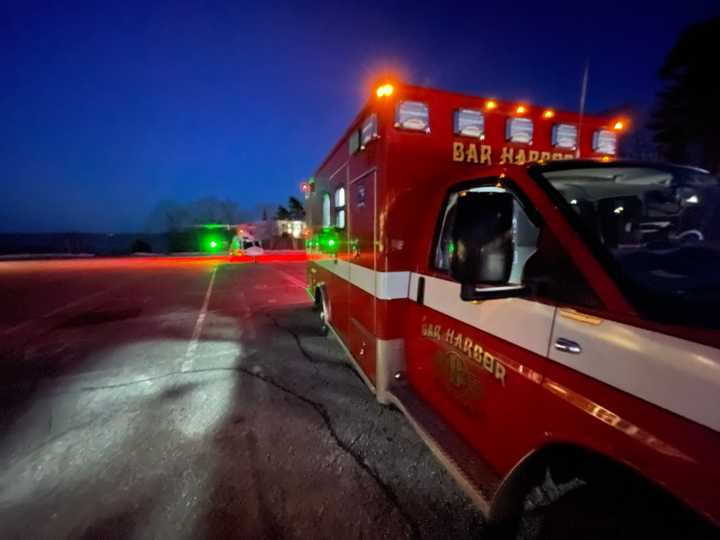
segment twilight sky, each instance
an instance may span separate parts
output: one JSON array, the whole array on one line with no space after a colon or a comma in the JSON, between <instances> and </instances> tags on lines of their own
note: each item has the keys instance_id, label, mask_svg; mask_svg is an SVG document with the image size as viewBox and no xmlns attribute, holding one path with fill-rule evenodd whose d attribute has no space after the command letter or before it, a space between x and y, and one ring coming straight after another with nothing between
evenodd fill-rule
<instances>
[{"instance_id":1,"label":"twilight sky","mask_svg":"<svg viewBox=\"0 0 720 540\"><path fill-rule=\"evenodd\" d=\"M279 203L298 193L300 178L310 175L365 100L370 79L381 69L392 66L413 83L576 110L584 59L591 59L588 111L594 112L625 103L648 106L658 88L656 73L676 37L685 26L720 12L717 0L596 1L424 2L417 1L347 2L142 1L102 2L7 0L0 7L0 189L0 232L80 231L141 231L151 210L162 200L188 201L205 195L233 199L248 210L264 202Z\"/></svg>"}]
</instances>

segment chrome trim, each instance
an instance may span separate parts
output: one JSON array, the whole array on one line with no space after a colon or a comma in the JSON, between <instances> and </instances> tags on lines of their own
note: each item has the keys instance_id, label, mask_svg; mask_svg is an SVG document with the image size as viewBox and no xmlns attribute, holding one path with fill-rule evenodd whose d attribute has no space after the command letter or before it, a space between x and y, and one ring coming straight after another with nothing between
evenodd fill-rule
<instances>
[{"instance_id":1,"label":"chrome trim","mask_svg":"<svg viewBox=\"0 0 720 540\"><path fill-rule=\"evenodd\" d=\"M574 354L578 354L582 352L582 347L578 343L571 340L565 338L559 337L554 344L555 349L565 352Z\"/></svg>"}]
</instances>

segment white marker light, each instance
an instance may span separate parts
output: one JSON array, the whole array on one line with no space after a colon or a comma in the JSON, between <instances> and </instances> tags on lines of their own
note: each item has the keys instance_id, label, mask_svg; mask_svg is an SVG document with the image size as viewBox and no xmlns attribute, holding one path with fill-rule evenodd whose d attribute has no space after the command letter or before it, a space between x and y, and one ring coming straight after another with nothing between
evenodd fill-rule
<instances>
[{"instance_id":1,"label":"white marker light","mask_svg":"<svg viewBox=\"0 0 720 540\"><path fill-rule=\"evenodd\" d=\"M396 115L395 127L408 130L429 132L429 111L428 107L425 103L414 101L405 101L398 104Z\"/></svg>"},{"instance_id":2,"label":"white marker light","mask_svg":"<svg viewBox=\"0 0 720 540\"><path fill-rule=\"evenodd\" d=\"M454 133L457 135L461 135L471 137L480 138L484 138L484 116L482 112L469 109L457 109L454 114Z\"/></svg>"},{"instance_id":3,"label":"white marker light","mask_svg":"<svg viewBox=\"0 0 720 540\"><path fill-rule=\"evenodd\" d=\"M528 144L532 143L533 133L533 122L529 118L519 117L514 117L512 118L508 118L506 126L506 139L512 142Z\"/></svg>"},{"instance_id":4,"label":"white marker light","mask_svg":"<svg viewBox=\"0 0 720 540\"><path fill-rule=\"evenodd\" d=\"M365 121L362 126L361 131L361 147L364 149L367 145L370 142L378 137L378 128L377 115L372 113Z\"/></svg>"},{"instance_id":5,"label":"white marker light","mask_svg":"<svg viewBox=\"0 0 720 540\"><path fill-rule=\"evenodd\" d=\"M554 124L552 130L552 142L553 146L560 148L574 150L577 145L577 126L570 124Z\"/></svg>"},{"instance_id":6,"label":"white marker light","mask_svg":"<svg viewBox=\"0 0 720 540\"><path fill-rule=\"evenodd\" d=\"M609 130L601 129L594 132L593 137L593 150L598 153L610 155L615 155L617 150L617 137L615 132Z\"/></svg>"}]
</instances>

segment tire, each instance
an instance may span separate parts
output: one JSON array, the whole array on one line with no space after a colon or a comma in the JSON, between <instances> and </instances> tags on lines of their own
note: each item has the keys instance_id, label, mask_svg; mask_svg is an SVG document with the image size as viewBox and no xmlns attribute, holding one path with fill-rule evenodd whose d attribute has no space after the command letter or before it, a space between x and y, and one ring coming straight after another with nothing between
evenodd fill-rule
<instances>
[{"instance_id":1,"label":"tire","mask_svg":"<svg viewBox=\"0 0 720 540\"><path fill-rule=\"evenodd\" d=\"M320 289L318 289L315 294L314 311L316 311L318 314L320 324L319 331L320 335L327 336L329 332L329 328L327 324L326 315L324 307L325 304L323 300L322 293Z\"/></svg>"},{"instance_id":2,"label":"tire","mask_svg":"<svg viewBox=\"0 0 720 540\"><path fill-rule=\"evenodd\" d=\"M601 503L591 488L585 485L576 489L544 507L537 508L524 515L521 521L518 538L538 540L544 539L563 540L577 539L596 540L619 539L623 538L622 529L617 520L617 516L608 511L607 505Z\"/></svg>"},{"instance_id":3,"label":"tire","mask_svg":"<svg viewBox=\"0 0 720 540\"><path fill-rule=\"evenodd\" d=\"M640 538L665 539L709 539L714 534L711 527L667 495L647 486L638 484L635 479L611 476L609 480L590 483L577 477L562 484L555 484L548 468L544 480L534 486L527 492L523 505L524 511L513 528L511 538L527 540L565 540L576 539L599 540L627 540Z\"/></svg>"}]
</instances>

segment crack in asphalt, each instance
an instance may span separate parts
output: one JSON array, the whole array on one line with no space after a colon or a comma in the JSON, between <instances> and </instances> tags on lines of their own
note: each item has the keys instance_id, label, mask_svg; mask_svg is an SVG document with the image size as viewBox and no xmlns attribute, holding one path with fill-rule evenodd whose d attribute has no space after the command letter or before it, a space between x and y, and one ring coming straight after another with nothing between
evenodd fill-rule
<instances>
[{"instance_id":1,"label":"crack in asphalt","mask_svg":"<svg viewBox=\"0 0 720 540\"><path fill-rule=\"evenodd\" d=\"M299 334L290 328L285 326L281 325L276 318L265 312L266 317L272 322L275 327L288 333L293 337L296 343L298 348L303 356L305 358L312 363L317 363L317 361L304 347L301 341Z\"/></svg>"},{"instance_id":2,"label":"crack in asphalt","mask_svg":"<svg viewBox=\"0 0 720 540\"><path fill-rule=\"evenodd\" d=\"M357 465L371 477L386 498L404 519L411 531L413 538L421 538L419 526L412 517L405 511L392 487L384 481L378 472L368 464L364 457L354 446L360 435L348 444L339 437L326 406L261 373L257 373L250 369L242 366L228 366L226 367L198 368L186 371L177 371L124 383L89 387L83 387L78 391L93 391L118 388L140 384L151 381L194 373L207 373L223 371L230 371L244 374L259 380L297 399L310 407L320 416L326 429L336 446L350 456ZM68 432L63 432L42 443L41 447L63 436ZM85 427L93 421L71 428L69 431Z\"/></svg>"},{"instance_id":3,"label":"crack in asphalt","mask_svg":"<svg viewBox=\"0 0 720 540\"><path fill-rule=\"evenodd\" d=\"M337 446L353 459L355 463L369 475L394 507L403 518L411 530L413 538L421 538L419 527L413 518L403 508L397 496L391 486L384 481L376 470L369 465L362 455L349 444L345 443L339 436L331 419L326 407L322 404L311 399L278 382L271 378L238 365L235 369L240 372L260 380L273 387L296 398L312 408L321 418L329 434Z\"/></svg>"},{"instance_id":4,"label":"crack in asphalt","mask_svg":"<svg viewBox=\"0 0 720 540\"><path fill-rule=\"evenodd\" d=\"M391 486L384 481L376 470L369 465L361 453L353 447L363 434L357 435L349 444L344 442L339 436L336 431L326 407L322 404L302 395L270 378L238 366L238 370L251 376L257 378L278 389L289 394L310 406L320 415L329 433L339 448L352 458L354 462L372 478L386 497L401 515L411 530L413 538L421 538L419 527L413 518L403 509L397 496ZM292 336L302 356L314 365L315 370L319 376L318 361L304 346L300 335L291 328L280 324L277 319L265 312L266 317L270 320L275 327L286 332ZM343 368L348 369L360 379L356 372L345 362L344 364L333 364ZM309 391L315 390L318 385L314 385Z\"/></svg>"},{"instance_id":5,"label":"crack in asphalt","mask_svg":"<svg viewBox=\"0 0 720 540\"><path fill-rule=\"evenodd\" d=\"M421 538L419 526L414 520L403 508L397 496L391 486L386 483L375 469L368 464L364 457L354 446L360 436L349 443L344 442L338 434L326 407L321 403L313 400L302 394L267 376L242 366L233 366L219 367L199 368L186 371L175 371L156 376L118 384L82 387L74 393L112 389L136 385L151 381L196 373L208 373L224 371L230 371L247 375L259 380L295 398L309 406L321 417L326 429L337 447L344 451L356 464L372 478L386 498L404 519L411 531L413 538ZM69 432L84 428L98 419L75 426L50 438L34 449L31 453L61 438Z\"/></svg>"},{"instance_id":6,"label":"crack in asphalt","mask_svg":"<svg viewBox=\"0 0 720 540\"><path fill-rule=\"evenodd\" d=\"M158 376L121 384L91 387L86 387L81 390L94 390L111 389L138 384L153 380L194 373L205 373L223 371L239 372L259 380L295 398L309 406L321 417L326 429L336 445L339 448L352 458L354 462L372 478L383 494L403 518L411 530L413 538L421 538L419 527L413 518L403 508L397 496L391 486L384 481L376 470L369 465L361 453L353 447L360 436L359 435L349 444L343 441L338 434L326 407L321 403L313 400L302 394L267 376L242 366L198 368L192 370L171 372Z\"/></svg>"},{"instance_id":7,"label":"crack in asphalt","mask_svg":"<svg viewBox=\"0 0 720 540\"><path fill-rule=\"evenodd\" d=\"M409 513L403 508L397 495L393 489L367 461L360 451L354 447L362 434L357 435L350 443L346 443L339 435L325 405L308 397L268 376L239 365L233 366L220 366L208 368L197 368L185 371L173 371L155 376L107 385L84 386L67 394L104 390L110 390L193 373L198 374L225 371L231 371L244 374L259 380L299 400L314 410L320 417L328 433L336 446L352 459L376 484L385 497L401 516L409 528L413 538L421 538L419 525ZM270 315L266 314L275 327L288 333L292 336L302 356L314 365L315 371L319 373L317 365L319 361L304 347L300 335L292 329L281 324ZM29 453L34 453L38 450L65 436L69 432L84 428L98 420L94 419L70 428L49 438ZM341 367L350 368L345 364L336 364ZM313 386L308 390L313 391L317 386Z\"/></svg>"},{"instance_id":8,"label":"crack in asphalt","mask_svg":"<svg viewBox=\"0 0 720 540\"><path fill-rule=\"evenodd\" d=\"M353 374L357 380L361 382L364 387L365 383L359 374L350 365L347 361L342 363L321 361L315 358L304 346L302 342L302 336L289 327L280 324L277 319L272 316L268 313L263 313L272 323L278 329L286 332L292 336L297 346L303 357L313 364L314 369L320 381L325 382L327 381L321 377L321 372L317 364L323 364L335 368L347 370ZM317 389L323 383L319 382L311 387L311 391Z\"/></svg>"}]
</instances>

